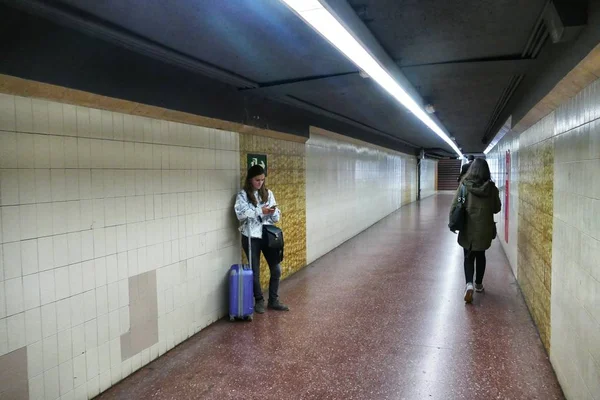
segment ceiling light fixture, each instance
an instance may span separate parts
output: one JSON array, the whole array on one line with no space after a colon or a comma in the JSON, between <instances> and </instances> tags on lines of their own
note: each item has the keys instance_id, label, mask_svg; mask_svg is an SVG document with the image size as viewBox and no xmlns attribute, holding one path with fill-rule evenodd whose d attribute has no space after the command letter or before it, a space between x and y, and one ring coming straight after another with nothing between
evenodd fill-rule
<instances>
[{"instance_id":1,"label":"ceiling light fixture","mask_svg":"<svg viewBox=\"0 0 600 400\"><path fill-rule=\"evenodd\" d=\"M391 95L417 117L452 148L462 158L462 153L455 143L451 140L441 127L428 115L402 87L357 40L334 16L319 0L280 0L296 13L309 25L323 36L334 46L362 70L366 73Z\"/></svg>"}]
</instances>

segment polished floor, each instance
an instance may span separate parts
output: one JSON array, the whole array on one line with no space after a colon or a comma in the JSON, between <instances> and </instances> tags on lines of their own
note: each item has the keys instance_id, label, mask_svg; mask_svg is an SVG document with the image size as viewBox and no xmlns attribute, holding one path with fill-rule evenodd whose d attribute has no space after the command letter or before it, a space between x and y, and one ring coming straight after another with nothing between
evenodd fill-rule
<instances>
[{"instance_id":1,"label":"polished floor","mask_svg":"<svg viewBox=\"0 0 600 400\"><path fill-rule=\"evenodd\" d=\"M484 282L487 291L476 295L471 306L463 302L464 279L461 250L456 243L456 237L446 227L451 195L442 194L405 207L341 246L282 283L281 296L293 309L288 313L268 311L250 323L231 323L224 319L209 327L101 395L100 399L525 399L564 399L563 395L507 261L497 240L488 252L488 265Z\"/></svg>"}]
</instances>

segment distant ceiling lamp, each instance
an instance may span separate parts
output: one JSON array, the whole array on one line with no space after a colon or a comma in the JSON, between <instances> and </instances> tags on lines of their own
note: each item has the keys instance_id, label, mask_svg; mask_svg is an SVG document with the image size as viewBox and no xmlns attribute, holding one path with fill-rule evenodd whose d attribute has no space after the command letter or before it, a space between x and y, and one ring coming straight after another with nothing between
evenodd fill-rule
<instances>
[{"instance_id":1,"label":"distant ceiling lamp","mask_svg":"<svg viewBox=\"0 0 600 400\"><path fill-rule=\"evenodd\" d=\"M357 39L336 18L319 0L281 0L310 26L318 32L350 60L366 73L399 102L417 117L444 141L462 158L462 154L457 146L444 131L417 103L397 81L392 77Z\"/></svg>"},{"instance_id":2,"label":"distant ceiling lamp","mask_svg":"<svg viewBox=\"0 0 600 400\"><path fill-rule=\"evenodd\" d=\"M427 104L424 109L428 114L432 114L435 113L435 107L431 104Z\"/></svg>"}]
</instances>

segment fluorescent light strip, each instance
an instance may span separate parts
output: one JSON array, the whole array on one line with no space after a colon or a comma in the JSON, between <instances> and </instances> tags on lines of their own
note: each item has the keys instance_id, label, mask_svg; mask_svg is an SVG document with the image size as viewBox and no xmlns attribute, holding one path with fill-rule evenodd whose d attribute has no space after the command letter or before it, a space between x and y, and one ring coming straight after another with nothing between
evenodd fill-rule
<instances>
[{"instance_id":1,"label":"fluorescent light strip","mask_svg":"<svg viewBox=\"0 0 600 400\"><path fill-rule=\"evenodd\" d=\"M398 101L414 114L444 141L450 145L459 156L464 156L457 146L448 136L436 122L431 119L427 114L375 59L369 53L335 17L317 0L281 0L294 11L308 24L318 32L355 64L364 71Z\"/></svg>"}]
</instances>

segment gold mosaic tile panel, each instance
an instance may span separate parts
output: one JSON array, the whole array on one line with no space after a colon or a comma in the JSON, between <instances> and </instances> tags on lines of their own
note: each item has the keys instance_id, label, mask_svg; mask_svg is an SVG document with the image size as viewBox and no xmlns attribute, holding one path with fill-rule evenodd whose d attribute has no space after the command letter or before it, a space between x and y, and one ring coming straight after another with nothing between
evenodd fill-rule
<instances>
[{"instance_id":1,"label":"gold mosaic tile panel","mask_svg":"<svg viewBox=\"0 0 600 400\"><path fill-rule=\"evenodd\" d=\"M267 154L268 175L266 181L267 186L274 194L282 213L282 217L279 225L284 232L285 242L285 257L281 265L282 269L282 279L303 268L306 264L306 169L305 144L301 143L247 134L240 134L240 161L242 185L247 173L247 153ZM261 285L266 289L269 281L269 270L265 259L261 255Z\"/></svg>"},{"instance_id":2,"label":"gold mosaic tile panel","mask_svg":"<svg viewBox=\"0 0 600 400\"><path fill-rule=\"evenodd\" d=\"M519 272L518 279L527 304L539 331L541 339L548 352L550 348L550 308L552 264L553 199L554 163L554 148L552 139L521 149L519 172L520 176L519 189L519 207L518 258Z\"/></svg>"}]
</instances>

